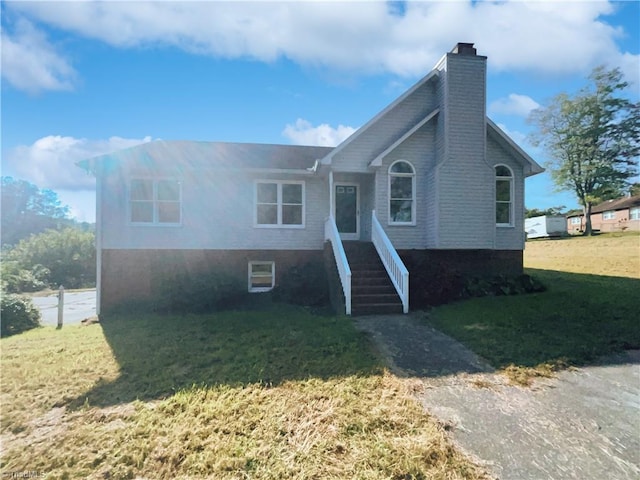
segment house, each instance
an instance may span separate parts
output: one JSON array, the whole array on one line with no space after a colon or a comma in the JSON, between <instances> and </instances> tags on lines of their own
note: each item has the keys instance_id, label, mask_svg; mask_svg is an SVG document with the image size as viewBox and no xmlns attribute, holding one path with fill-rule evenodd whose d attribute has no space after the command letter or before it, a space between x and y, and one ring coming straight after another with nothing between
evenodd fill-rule
<instances>
[{"instance_id":1,"label":"house","mask_svg":"<svg viewBox=\"0 0 640 480\"><path fill-rule=\"evenodd\" d=\"M592 207L591 216L592 229L603 232L609 232L631 230L640 231L640 195L628 196L617 199L606 201ZM585 227L585 223L584 212L576 211L567 215L567 230L571 233L576 233L584 231Z\"/></svg>"},{"instance_id":2,"label":"house","mask_svg":"<svg viewBox=\"0 0 640 480\"><path fill-rule=\"evenodd\" d=\"M98 311L103 313L134 299L152 298L158 279L181 267L197 273L222 269L244 279L250 292L265 292L279 283L293 267L312 261L327 261L340 278L341 295L346 313L409 311L409 279L427 262L438 262L465 273L521 273L524 242L524 178L544 170L486 116L486 57L478 55L472 43L458 43L431 71L336 148L301 146L181 141L155 141L78 163L97 177Z\"/></svg>"}]
</instances>

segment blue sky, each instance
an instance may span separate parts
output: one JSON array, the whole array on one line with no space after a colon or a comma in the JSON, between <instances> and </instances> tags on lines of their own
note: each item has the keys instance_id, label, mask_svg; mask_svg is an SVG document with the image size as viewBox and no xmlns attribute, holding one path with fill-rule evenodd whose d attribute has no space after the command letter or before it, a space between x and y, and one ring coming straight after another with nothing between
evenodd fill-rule
<instances>
[{"instance_id":1,"label":"blue sky","mask_svg":"<svg viewBox=\"0 0 640 480\"><path fill-rule=\"evenodd\" d=\"M488 55L488 115L542 165L546 156L526 142L528 113L561 91L575 92L595 65L619 66L633 84L629 95L638 100L640 80L640 2L510 2L319 2L57 2L43 2L2 2L2 175L10 175L56 191L80 221L95 221L94 180L74 165L76 161L154 139L336 145L426 74L458 41L474 42L479 54ZM555 193L547 173L526 180L526 207L578 206L571 193Z\"/></svg>"}]
</instances>

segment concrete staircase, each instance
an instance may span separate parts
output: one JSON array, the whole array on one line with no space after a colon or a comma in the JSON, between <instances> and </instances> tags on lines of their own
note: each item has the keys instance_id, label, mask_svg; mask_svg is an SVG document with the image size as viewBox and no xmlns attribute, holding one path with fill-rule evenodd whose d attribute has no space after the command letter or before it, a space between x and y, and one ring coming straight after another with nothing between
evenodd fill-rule
<instances>
[{"instance_id":1,"label":"concrete staircase","mask_svg":"<svg viewBox=\"0 0 640 480\"><path fill-rule=\"evenodd\" d=\"M352 273L352 315L394 314L403 313L402 303L375 249L372 242L343 241L343 244Z\"/></svg>"}]
</instances>

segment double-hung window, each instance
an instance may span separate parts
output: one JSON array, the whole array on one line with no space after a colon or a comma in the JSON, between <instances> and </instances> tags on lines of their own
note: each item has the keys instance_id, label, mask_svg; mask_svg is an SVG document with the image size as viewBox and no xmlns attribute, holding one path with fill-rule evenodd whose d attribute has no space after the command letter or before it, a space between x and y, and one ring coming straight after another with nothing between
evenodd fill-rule
<instances>
[{"instance_id":1,"label":"double-hung window","mask_svg":"<svg viewBox=\"0 0 640 480\"><path fill-rule=\"evenodd\" d=\"M259 227L269 227L300 228L304 227L304 182L268 181L257 181L255 185L255 225Z\"/></svg>"},{"instance_id":2,"label":"double-hung window","mask_svg":"<svg viewBox=\"0 0 640 480\"><path fill-rule=\"evenodd\" d=\"M640 220L640 207L632 207L630 210L630 220Z\"/></svg>"},{"instance_id":3,"label":"double-hung window","mask_svg":"<svg viewBox=\"0 0 640 480\"><path fill-rule=\"evenodd\" d=\"M602 215L603 220L614 220L616 216L615 213L615 211L604 211Z\"/></svg>"},{"instance_id":4,"label":"double-hung window","mask_svg":"<svg viewBox=\"0 0 640 480\"><path fill-rule=\"evenodd\" d=\"M504 227L513 225L513 175L510 169L502 164L495 167L495 179L496 205L495 209L496 219L496 225Z\"/></svg>"},{"instance_id":5,"label":"double-hung window","mask_svg":"<svg viewBox=\"0 0 640 480\"><path fill-rule=\"evenodd\" d=\"M574 225L581 225L582 221L582 218L580 217L572 217L571 220L571 224Z\"/></svg>"},{"instance_id":6,"label":"double-hung window","mask_svg":"<svg viewBox=\"0 0 640 480\"><path fill-rule=\"evenodd\" d=\"M130 184L129 207L130 205L129 219L131 223L143 225L179 225L181 221L181 186L179 181L175 179L132 179Z\"/></svg>"},{"instance_id":7,"label":"double-hung window","mask_svg":"<svg viewBox=\"0 0 640 480\"><path fill-rule=\"evenodd\" d=\"M416 193L415 184L415 171L412 165L408 161L400 160L393 163L389 169L389 224L402 225L415 225L416 216L415 211L416 201L415 197Z\"/></svg>"}]
</instances>

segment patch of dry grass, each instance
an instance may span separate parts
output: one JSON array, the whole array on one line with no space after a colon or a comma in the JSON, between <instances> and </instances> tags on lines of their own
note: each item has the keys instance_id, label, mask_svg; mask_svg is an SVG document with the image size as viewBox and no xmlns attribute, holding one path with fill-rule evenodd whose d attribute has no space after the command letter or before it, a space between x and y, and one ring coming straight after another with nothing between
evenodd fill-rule
<instances>
[{"instance_id":1,"label":"patch of dry grass","mask_svg":"<svg viewBox=\"0 0 640 480\"><path fill-rule=\"evenodd\" d=\"M563 361L558 361L553 363L542 363L534 367L519 366L512 364L501 370L500 373L504 375L512 385L525 386L527 387L532 385L535 379L544 378L553 378L558 371L568 368L568 364Z\"/></svg>"},{"instance_id":2,"label":"patch of dry grass","mask_svg":"<svg viewBox=\"0 0 640 480\"><path fill-rule=\"evenodd\" d=\"M632 234L605 234L597 236L527 242L524 259L527 272L548 287L546 292L524 295L477 298L438 307L431 312L429 320L435 327L456 338L503 372L510 383L518 385L528 385L536 378L552 377L557 370L591 363L604 356L630 349L640 348L640 324L637 319L640 308L640 235Z\"/></svg>"},{"instance_id":3,"label":"patch of dry grass","mask_svg":"<svg viewBox=\"0 0 640 480\"><path fill-rule=\"evenodd\" d=\"M160 348L163 334L173 355L188 355L203 344L212 344L211 351L201 350L201 361L192 377L202 379L207 358L212 369L219 369L227 332L242 331L237 315L227 326L221 313L218 324L214 315L204 323L200 317L182 318L180 344L171 343L175 330L158 318L157 338L145 348L143 328L130 330L137 341L142 364L146 356L151 366L136 370L125 362L124 369L104 333L104 325L65 327L62 331L47 327L2 340L2 472L41 472L49 478L212 478L218 479L339 478L385 479L389 478L478 479L484 474L454 449L442 430L413 398L414 383L396 378L376 365L365 339L349 326L340 331L351 352L335 353L330 317L315 317L300 309L294 313L301 318L295 336L285 335L279 326L252 322L252 331L259 336L272 361L292 362L286 348L315 350L317 357L326 357L328 373L343 370L345 374L307 375L302 365L298 372L288 364L272 371L287 371L279 381L207 382L142 400L115 401L104 389L111 385L120 396L124 387L157 382L148 391L165 391L166 373L152 374L168 351L161 351L155 360L149 351ZM340 363L352 363L354 353L369 362L371 368L358 373ZM269 336L280 339L283 349L281 357L273 353ZM188 379L190 366L187 362L178 374ZM242 377L227 370L224 377L237 379ZM123 382L122 376L140 376ZM238 344L229 344L237 352ZM238 369L248 368L239 362Z\"/></svg>"},{"instance_id":4,"label":"patch of dry grass","mask_svg":"<svg viewBox=\"0 0 640 480\"><path fill-rule=\"evenodd\" d=\"M640 278L640 234L634 233L625 234L603 234L591 237L572 237L556 240L539 240L527 242L524 254L524 263L526 268L530 268L597 275Z\"/></svg>"}]
</instances>

